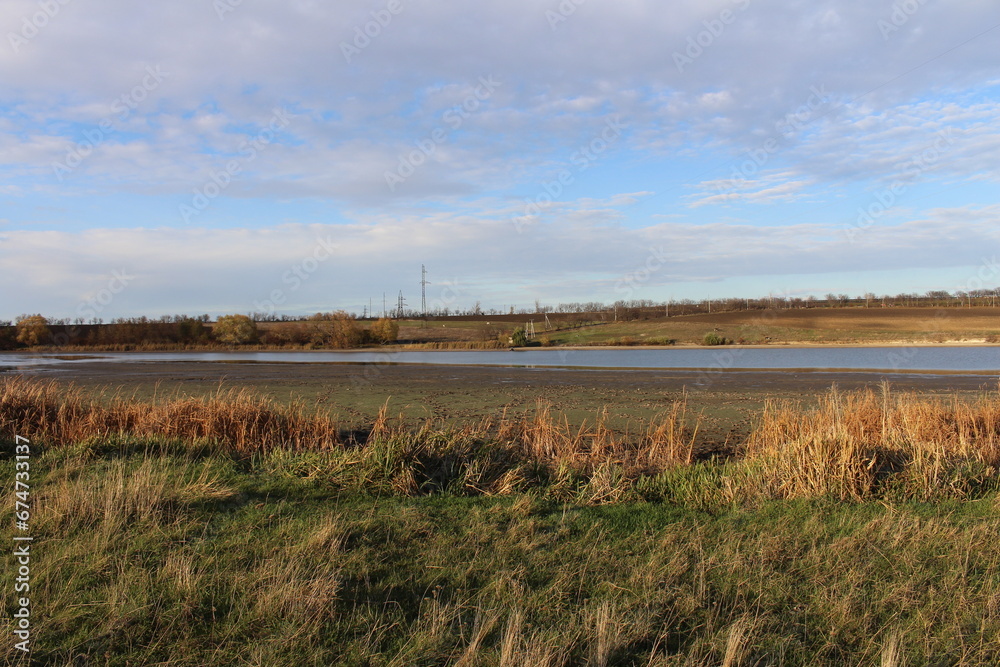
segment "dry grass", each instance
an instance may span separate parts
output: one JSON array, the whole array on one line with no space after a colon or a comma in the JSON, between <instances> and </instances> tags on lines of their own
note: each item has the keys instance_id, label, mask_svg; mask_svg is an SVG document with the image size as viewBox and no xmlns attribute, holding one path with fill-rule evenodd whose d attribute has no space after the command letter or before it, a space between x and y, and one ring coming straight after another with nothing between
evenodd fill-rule
<instances>
[{"instance_id":1,"label":"dry grass","mask_svg":"<svg viewBox=\"0 0 1000 667\"><path fill-rule=\"evenodd\" d=\"M943 496L965 497L977 484L995 478L1000 461L1000 396L992 394L965 403L956 399L919 398L908 394L893 395L887 384L878 392L869 390L845 394L833 388L812 411L794 403L769 403L745 446L744 461L760 471L760 481L768 496L787 498L829 496L840 499L861 499L875 496L883 487L901 484L909 497L926 500Z\"/></svg>"},{"instance_id":2,"label":"dry grass","mask_svg":"<svg viewBox=\"0 0 1000 667\"><path fill-rule=\"evenodd\" d=\"M690 415L683 400L649 422L622 431L611 428L605 411L575 427L548 402L539 402L532 411L457 426L429 419L414 430L402 417L392 418L384 405L362 442L340 440L334 420L299 403L283 405L247 391L221 390L209 398L170 397L144 402L117 396L92 398L71 387L14 378L0 383L0 428L59 446L112 437L165 437L188 443L211 442L239 458L273 452L272 464L291 475L326 479L336 487L398 495L415 495L445 491L462 495L505 495L540 486L555 498L588 504L614 503L634 498L638 488L648 497L707 507L767 499L828 497L840 500L970 498L995 486L1000 468L1000 396L990 393L967 401L893 394L885 384L880 391L839 392L835 387L812 409L793 402L768 402L746 442L738 444L730 462L706 464L694 455L700 417Z\"/></svg>"},{"instance_id":3,"label":"dry grass","mask_svg":"<svg viewBox=\"0 0 1000 667\"><path fill-rule=\"evenodd\" d=\"M235 496L236 492L221 481L218 474L203 466L190 462L184 463L180 469L168 470L147 458L137 466L121 459L106 462L99 478L95 480L81 480L72 466L51 477L37 501L42 511L39 518L42 529L57 531L64 530L70 525L85 526L114 535L132 525L169 521L192 503L225 500Z\"/></svg>"},{"instance_id":4,"label":"dry grass","mask_svg":"<svg viewBox=\"0 0 1000 667\"><path fill-rule=\"evenodd\" d=\"M236 453L246 454L278 447L296 450L328 448L338 443L336 424L330 418L308 410L300 403L280 405L264 397L245 390L221 389L208 399L175 396L146 403L118 395L93 397L76 388L52 382L33 381L15 377L0 383L0 430L29 435L55 445L62 445L122 434L213 441Z\"/></svg>"}]
</instances>

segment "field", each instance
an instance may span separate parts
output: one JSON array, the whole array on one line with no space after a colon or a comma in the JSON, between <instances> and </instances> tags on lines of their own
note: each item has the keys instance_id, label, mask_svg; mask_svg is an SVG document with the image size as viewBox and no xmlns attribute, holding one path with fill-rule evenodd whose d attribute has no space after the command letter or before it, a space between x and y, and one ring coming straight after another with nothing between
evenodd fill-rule
<instances>
[{"instance_id":1,"label":"field","mask_svg":"<svg viewBox=\"0 0 1000 667\"><path fill-rule=\"evenodd\" d=\"M646 321L607 324L550 334L551 341L561 345L596 344L621 341L624 337L640 344L646 339L674 339L679 344L700 344L706 333L716 333L733 341L743 341L747 344L860 344L939 343L956 342L977 343L1000 340L1000 311L992 308L954 308L937 310L929 308L837 308L831 309L800 309L691 315Z\"/></svg>"},{"instance_id":2,"label":"field","mask_svg":"<svg viewBox=\"0 0 1000 667\"><path fill-rule=\"evenodd\" d=\"M817 308L699 314L616 322L607 314L550 315L551 328L547 330L543 315L465 317L402 321L398 337L406 344L452 344L491 340L500 332L533 321L538 341L553 345L660 344L670 340L679 345L700 345L707 333L715 333L732 341L747 344L896 344L979 343L1000 341L1000 310L986 307L937 309L927 307Z\"/></svg>"},{"instance_id":3,"label":"field","mask_svg":"<svg viewBox=\"0 0 1000 667\"><path fill-rule=\"evenodd\" d=\"M14 434L32 438L33 616L35 664L460 665L993 665L1000 659L1000 564L997 469L1000 464L1000 400L995 387L974 387L971 378L946 378L915 393L877 383L877 378L844 376L832 391L814 376L766 382L770 395L761 395L749 373L699 393L685 390L685 378L643 374L627 380L578 372L543 380L522 369L509 376L520 385L496 394L475 370L421 378L417 369L389 367L366 385L331 379L331 369L287 369L287 365L181 364L158 384L139 368L113 375L125 392L116 392L97 364L73 371L77 385L9 376L0 386L3 457L12 458ZM404 416L366 404L392 386L419 401L433 383L441 392L442 413L424 405ZM351 392L323 393L333 383L367 396L350 411L337 404ZM7 615L3 659L18 665ZM703 430L731 436L706 448ZM602 414L598 401L635 409ZM582 413L571 418L561 406L571 404ZM465 389L464 407L448 407Z\"/></svg>"}]
</instances>

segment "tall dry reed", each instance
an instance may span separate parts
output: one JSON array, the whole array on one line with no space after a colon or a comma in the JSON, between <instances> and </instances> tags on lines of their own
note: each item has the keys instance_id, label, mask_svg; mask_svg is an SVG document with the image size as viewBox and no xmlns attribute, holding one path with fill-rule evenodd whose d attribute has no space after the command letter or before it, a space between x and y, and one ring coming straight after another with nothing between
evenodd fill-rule
<instances>
[{"instance_id":1,"label":"tall dry reed","mask_svg":"<svg viewBox=\"0 0 1000 667\"><path fill-rule=\"evenodd\" d=\"M223 389L206 398L177 396L146 402L118 395L93 397L76 387L15 377L0 383L0 431L17 433L58 445L81 441L89 438L119 435L168 437L189 440L214 440L236 453L247 454L277 447L299 450L328 448L338 443L338 431L334 420L307 408L302 403L280 404L260 395L245 390Z\"/></svg>"},{"instance_id":2,"label":"tall dry reed","mask_svg":"<svg viewBox=\"0 0 1000 667\"><path fill-rule=\"evenodd\" d=\"M905 495L926 499L943 494L965 495L974 486L994 477L1000 462L1000 395L991 394L968 400L921 397L911 394L893 394L886 384L878 391L841 392L835 387L823 396L815 409L807 409L797 402L767 402L758 424L747 440L744 453L745 463L755 467L769 496L795 498L827 495L843 499L860 499L869 497L887 485L897 484Z\"/></svg>"}]
</instances>

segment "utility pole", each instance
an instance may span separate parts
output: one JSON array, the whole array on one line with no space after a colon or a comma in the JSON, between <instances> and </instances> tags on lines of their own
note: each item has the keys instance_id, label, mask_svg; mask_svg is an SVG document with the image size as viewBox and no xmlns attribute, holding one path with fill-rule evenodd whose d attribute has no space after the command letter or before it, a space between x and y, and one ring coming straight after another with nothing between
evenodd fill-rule
<instances>
[{"instance_id":1,"label":"utility pole","mask_svg":"<svg viewBox=\"0 0 1000 667\"><path fill-rule=\"evenodd\" d=\"M387 316L386 301L386 295L384 291L383 293L383 307L382 316L385 317Z\"/></svg>"},{"instance_id":2,"label":"utility pole","mask_svg":"<svg viewBox=\"0 0 1000 667\"><path fill-rule=\"evenodd\" d=\"M425 267L422 263L421 268L422 275L421 282L421 310L422 314L425 319L427 314L426 299L426 285L430 283L426 279L427 272Z\"/></svg>"}]
</instances>

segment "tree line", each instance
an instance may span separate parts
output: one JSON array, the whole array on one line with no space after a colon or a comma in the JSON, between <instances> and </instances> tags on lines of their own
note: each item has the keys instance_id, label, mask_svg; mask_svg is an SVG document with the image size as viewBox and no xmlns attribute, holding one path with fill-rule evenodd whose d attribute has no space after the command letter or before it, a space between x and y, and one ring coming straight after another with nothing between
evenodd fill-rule
<instances>
[{"instance_id":1,"label":"tree line","mask_svg":"<svg viewBox=\"0 0 1000 667\"><path fill-rule=\"evenodd\" d=\"M384 318L365 324L343 310L329 313L319 313L294 323L273 329L247 315L239 314L221 316L213 324L208 315L196 317L176 315L153 319L145 317L119 318L107 323L81 323L47 318L40 314L20 315L14 322L0 321L0 349L7 350L37 347L72 347L114 349L129 349L143 347L196 347L257 345L340 349L392 343L397 340L399 327L396 321Z\"/></svg>"},{"instance_id":2,"label":"tree line","mask_svg":"<svg viewBox=\"0 0 1000 667\"><path fill-rule=\"evenodd\" d=\"M157 318L139 317L114 319L106 323L100 317L89 320L50 319L39 314L21 315L13 322L0 320L0 349L5 350L42 346L128 349L139 346L180 347L251 345L342 349L396 342L398 335L398 317L369 318L341 310L306 317L257 313L221 316L214 324L209 316L168 315ZM532 307L482 308L478 302L470 309L440 308L426 314L405 310L402 319L473 319L495 317L501 320L534 316L538 320L550 315L562 325L576 326L598 322L627 321L711 313L815 308L996 307L999 289L949 292L944 290L879 296L872 292L857 296L829 293L824 298L780 296L691 300L620 300L612 303L594 302L572 302L549 306L536 299Z\"/></svg>"}]
</instances>

